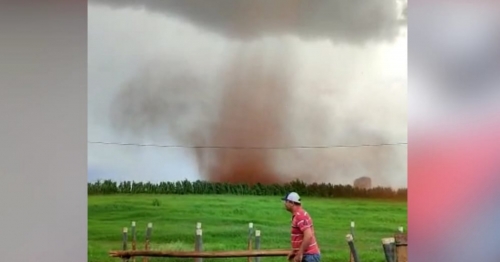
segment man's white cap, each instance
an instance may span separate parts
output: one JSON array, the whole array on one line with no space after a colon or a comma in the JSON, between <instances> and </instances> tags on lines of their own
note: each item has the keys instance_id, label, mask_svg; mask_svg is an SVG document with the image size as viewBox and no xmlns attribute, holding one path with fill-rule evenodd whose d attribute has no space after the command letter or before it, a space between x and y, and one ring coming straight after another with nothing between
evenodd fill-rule
<instances>
[{"instance_id":1,"label":"man's white cap","mask_svg":"<svg viewBox=\"0 0 500 262\"><path fill-rule=\"evenodd\" d=\"M289 193L283 198L281 199L284 201L289 201L297 203L301 203L300 201L300 197L298 193L295 192L291 192Z\"/></svg>"}]
</instances>

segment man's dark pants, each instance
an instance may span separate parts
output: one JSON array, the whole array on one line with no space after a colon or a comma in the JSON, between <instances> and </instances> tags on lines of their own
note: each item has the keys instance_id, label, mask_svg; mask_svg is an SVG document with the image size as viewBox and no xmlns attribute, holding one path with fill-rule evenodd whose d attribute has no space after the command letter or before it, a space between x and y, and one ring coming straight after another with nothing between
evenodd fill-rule
<instances>
[{"instance_id":1,"label":"man's dark pants","mask_svg":"<svg viewBox=\"0 0 500 262\"><path fill-rule=\"evenodd\" d=\"M320 254L304 254L302 260L302 262L320 262L320 258L321 258Z\"/></svg>"}]
</instances>

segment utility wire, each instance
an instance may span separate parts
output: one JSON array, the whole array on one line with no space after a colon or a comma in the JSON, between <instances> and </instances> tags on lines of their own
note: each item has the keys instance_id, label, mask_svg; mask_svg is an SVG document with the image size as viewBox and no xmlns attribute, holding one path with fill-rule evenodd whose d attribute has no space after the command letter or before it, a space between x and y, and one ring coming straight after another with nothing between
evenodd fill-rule
<instances>
[{"instance_id":1,"label":"utility wire","mask_svg":"<svg viewBox=\"0 0 500 262\"><path fill-rule=\"evenodd\" d=\"M274 150L297 149L319 149L342 148L348 148L371 147L396 146L407 145L407 142L390 143L372 144L350 145L336 145L314 146L286 146L264 147L258 147L230 146L201 146L179 145L168 145L148 144L126 143L110 142L92 141L88 141L89 144L111 145L128 146L146 147L169 148L178 148L201 149L223 149L246 150Z\"/></svg>"}]
</instances>

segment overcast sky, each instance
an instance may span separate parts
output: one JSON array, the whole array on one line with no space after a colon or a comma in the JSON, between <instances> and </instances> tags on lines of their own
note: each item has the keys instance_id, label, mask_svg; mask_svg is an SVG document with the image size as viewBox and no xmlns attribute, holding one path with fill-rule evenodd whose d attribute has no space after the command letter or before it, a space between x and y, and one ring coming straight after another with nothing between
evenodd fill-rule
<instances>
[{"instance_id":1,"label":"overcast sky","mask_svg":"<svg viewBox=\"0 0 500 262\"><path fill-rule=\"evenodd\" d=\"M287 87L294 100L287 105L287 141L296 145L346 145L407 142L407 41L404 5L398 1L308 1L306 5L299 1L287 1L287 8L281 7L273 1L231 1L175 1L143 1L136 5L134 1L89 0L88 15L88 141L169 145L188 144L187 134L205 136L197 131L206 127L216 118L224 86L221 72L235 66L242 66L255 57L259 57L262 65L271 73L286 71ZM88 144L89 180L99 179L161 181L201 178L196 156L192 149ZM343 148L329 153L333 163L346 165L340 170L324 164L319 180L336 183L350 183L359 176L371 176L370 169L374 162L383 161L373 182L386 186L405 187L407 182L407 147L403 145L387 149L382 158L373 158L368 148ZM124 93L138 97L129 101L128 107L135 105L142 108L156 96L162 95L161 102L184 108L174 114L156 112L140 121L129 121L125 128L113 119L116 102ZM315 153L300 152L303 162L285 164L290 158L280 155L275 158L280 171L306 170ZM162 87L187 80L189 91L197 93L196 97L190 97L188 91ZM321 129L326 131L319 135L307 121L312 117L322 124ZM121 108L122 112L131 112L131 117L139 118L135 108ZM242 62L234 63L234 56L245 57ZM177 79L188 74L186 79Z\"/></svg>"}]
</instances>

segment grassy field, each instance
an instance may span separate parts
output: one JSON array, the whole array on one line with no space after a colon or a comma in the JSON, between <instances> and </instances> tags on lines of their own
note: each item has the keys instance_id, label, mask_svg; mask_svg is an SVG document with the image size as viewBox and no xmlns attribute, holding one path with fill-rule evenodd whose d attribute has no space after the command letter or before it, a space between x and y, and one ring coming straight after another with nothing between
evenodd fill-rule
<instances>
[{"instance_id":1,"label":"grassy field","mask_svg":"<svg viewBox=\"0 0 500 262\"><path fill-rule=\"evenodd\" d=\"M107 251L121 249L121 232L123 227L130 227L131 221L137 221L138 241L143 248L147 222L153 222L153 228L151 248L158 249L194 250L194 234L196 222L202 222L204 250L237 250L246 249L248 222L253 222L256 229L261 230L262 238L261 249L289 248L290 214L285 211L279 197L271 197L222 195L112 195L110 196L88 196L88 256L90 262L122 261L117 258L110 258ZM304 207L313 217L317 237L322 253L322 261L334 262L347 261L349 256L345 236L349 231L351 219L356 222L356 245L362 262L384 261L380 238L391 236L398 226L407 226L407 202L308 198L304 198ZM150 262L161 261L193 261L193 259L172 259L151 258ZM261 262L287 261L282 257L262 258ZM204 259L208 261L246 261L246 257L233 259ZM152 205L156 198L160 202L159 206Z\"/></svg>"}]
</instances>

